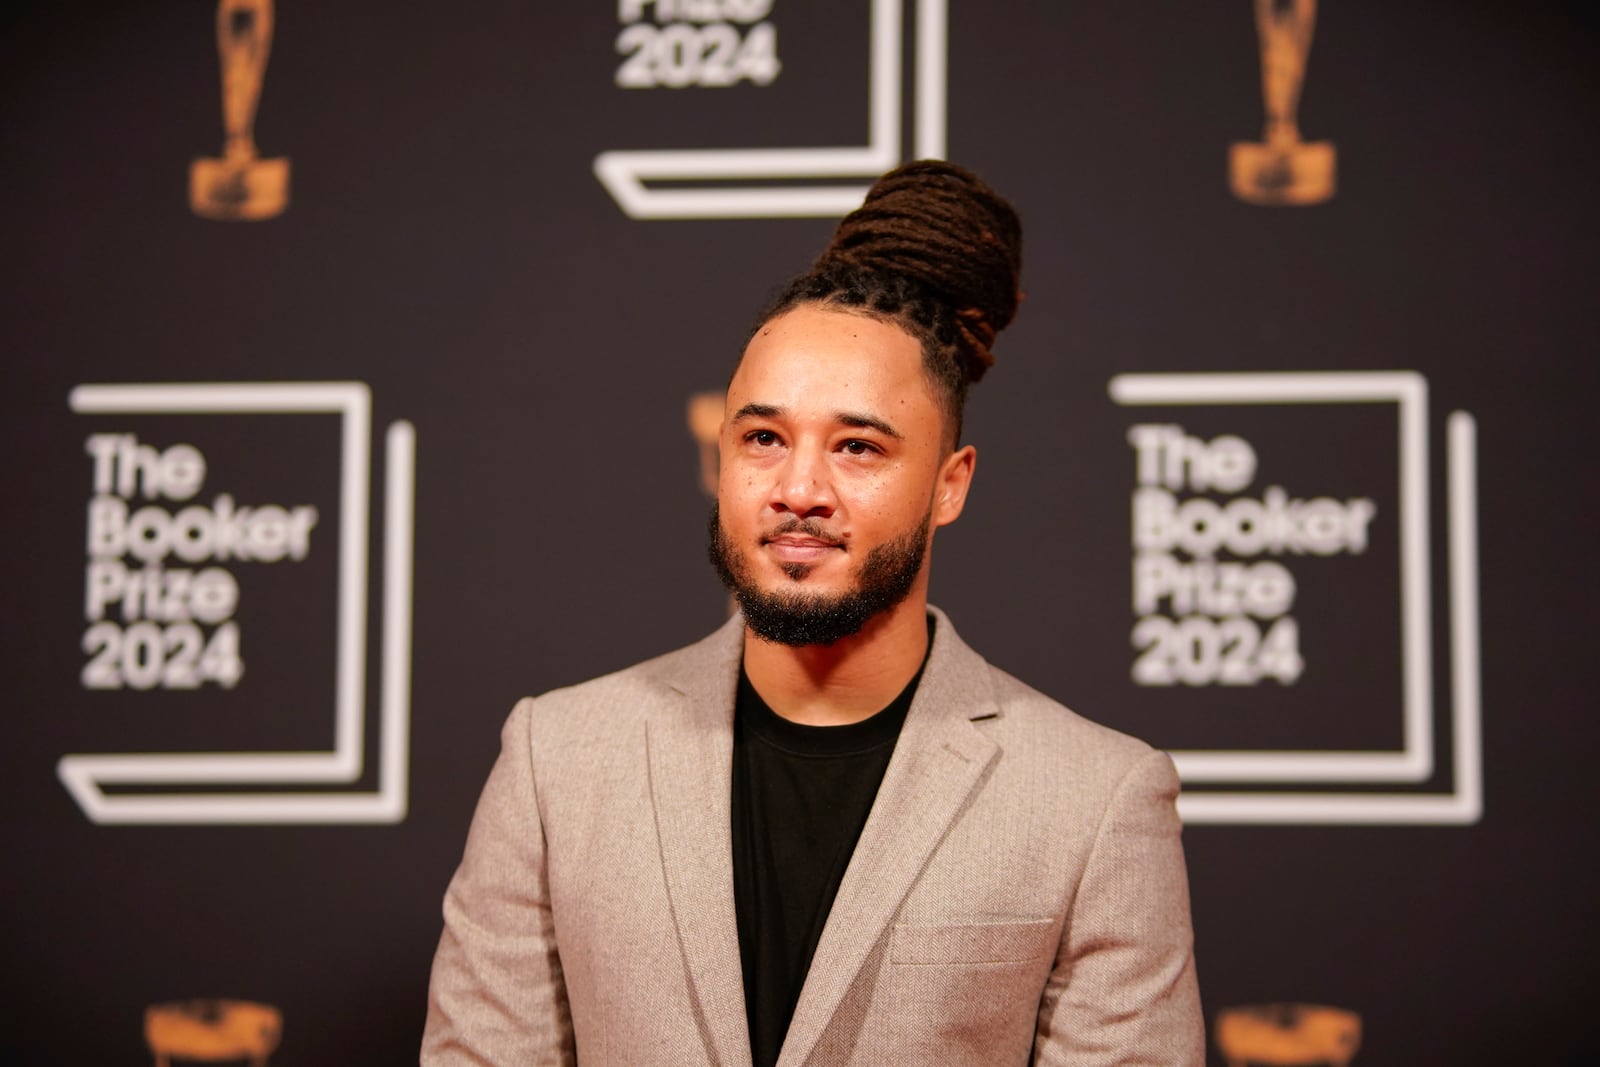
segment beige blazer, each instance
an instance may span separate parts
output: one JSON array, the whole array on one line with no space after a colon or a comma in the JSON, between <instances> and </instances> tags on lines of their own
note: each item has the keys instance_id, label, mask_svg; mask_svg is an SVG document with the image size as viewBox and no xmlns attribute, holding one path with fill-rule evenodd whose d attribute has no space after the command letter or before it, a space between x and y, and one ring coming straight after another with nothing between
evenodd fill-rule
<instances>
[{"instance_id":1,"label":"beige blazer","mask_svg":"<svg viewBox=\"0 0 1600 1067\"><path fill-rule=\"evenodd\" d=\"M823 932L781 1054L780 1065L1204 1064L1203 1031L1195 975L1186 878L1174 805L1178 784L1169 758L1142 743L1083 719L988 664L957 637L947 617L935 610L936 631L923 678ZM749 1067L750 1057L734 909L730 820L732 714L744 630L738 617L700 643L609 676L518 703L503 731L503 750L482 794L461 865L447 891L421 1056L423 1064Z\"/></svg>"}]
</instances>

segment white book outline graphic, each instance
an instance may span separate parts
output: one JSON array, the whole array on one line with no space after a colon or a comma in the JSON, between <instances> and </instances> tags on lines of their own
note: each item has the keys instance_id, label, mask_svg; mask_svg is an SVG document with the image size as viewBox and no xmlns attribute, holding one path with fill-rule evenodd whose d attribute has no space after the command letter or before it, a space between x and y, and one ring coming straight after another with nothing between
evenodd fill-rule
<instances>
[{"instance_id":1,"label":"white book outline graphic","mask_svg":"<svg viewBox=\"0 0 1600 1067\"><path fill-rule=\"evenodd\" d=\"M104 786L336 784L354 782L363 775L370 461L370 389L362 382L283 383L90 384L73 389L68 403L79 414L337 414L341 420L339 558L334 749L326 752L70 754L57 761L58 777L90 820L102 824L209 824L396 823L406 818L408 792L415 434L410 422L396 421L386 431L384 553L379 762L376 792L151 792L108 794Z\"/></svg>"},{"instance_id":2,"label":"white book outline graphic","mask_svg":"<svg viewBox=\"0 0 1600 1067\"><path fill-rule=\"evenodd\" d=\"M1171 752L1184 782L1267 783L1330 783L1421 782L1433 775L1433 691L1426 379L1413 371L1126 374L1112 378L1107 389L1114 401L1122 405L1396 403L1399 423L1403 744L1400 752ZM1229 824L1473 824L1483 812L1476 490L1476 421L1467 412L1453 412L1447 419L1447 462L1452 718L1452 791L1448 793L1340 793L1202 792L1181 794L1177 805L1185 822Z\"/></svg>"}]
</instances>

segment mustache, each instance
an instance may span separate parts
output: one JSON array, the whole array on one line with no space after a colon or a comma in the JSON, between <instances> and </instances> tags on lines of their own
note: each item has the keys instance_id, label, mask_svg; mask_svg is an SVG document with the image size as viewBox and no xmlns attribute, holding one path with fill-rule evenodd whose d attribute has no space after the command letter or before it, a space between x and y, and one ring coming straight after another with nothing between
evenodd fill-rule
<instances>
[{"instance_id":1,"label":"mustache","mask_svg":"<svg viewBox=\"0 0 1600 1067\"><path fill-rule=\"evenodd\" d=\"M764 540L770 540L778 537L796 534L834 545L842 544L842 539L825 528L819 519L792 516L764 534Z\"/></svg>"}]
</instances>

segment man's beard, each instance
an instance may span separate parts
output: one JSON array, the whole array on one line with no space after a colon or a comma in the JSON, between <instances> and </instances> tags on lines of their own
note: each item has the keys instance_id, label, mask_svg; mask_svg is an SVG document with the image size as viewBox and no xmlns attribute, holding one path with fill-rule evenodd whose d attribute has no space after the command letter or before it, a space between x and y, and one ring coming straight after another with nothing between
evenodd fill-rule
<instances>
[{"instance_id":1,"label":"man's beard","mask_svg":"<svg viewBox=\"0 0 1600 1067\"><path fill-rule=\"evenodd\" d=\"M854 589L833 595L809 594L797 588L766 592L753 583L745 557L731 544L720 524L718 508L713 504L709 522L709 557L723 583L733 594L752 633L765 640L790 646L827 645L859 632L870 619L900 603L908 595L922 569L931 521L925 521L900 537L870 549L856 575ZM811 569L809 564L784 566L790 577L799 580ZM811 533L802 519L780 529Z\"/></svg>"}]
</instances>

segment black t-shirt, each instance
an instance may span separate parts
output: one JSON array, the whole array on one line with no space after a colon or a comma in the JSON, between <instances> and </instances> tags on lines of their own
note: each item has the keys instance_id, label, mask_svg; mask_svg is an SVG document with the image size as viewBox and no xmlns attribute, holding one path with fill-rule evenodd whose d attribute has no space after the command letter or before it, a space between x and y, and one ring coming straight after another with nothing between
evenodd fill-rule
<instances>
[{"instance_id":1,"label":"black t-shirt","mask_svg":"<svg viewBox=\"0 0 1600 1067\"><path fill-rule=\"evenodd\" d=\"M775 1065L829 911L873 802L920 679L921 670L890 705L864 721L842 726L809 726L782 719L763 702L741 669L735 714L732 786L732 852L737 923L754 1067Z\"/></svg>"}]
</instances>

